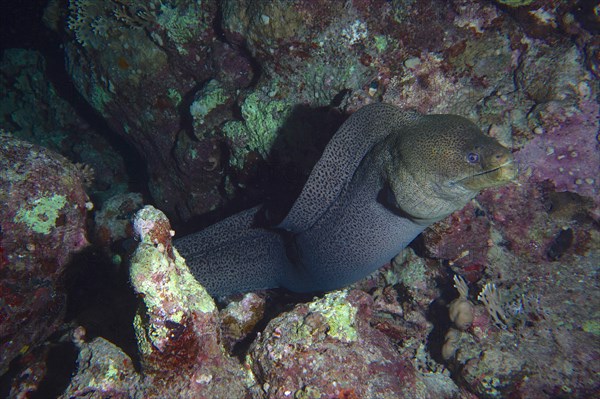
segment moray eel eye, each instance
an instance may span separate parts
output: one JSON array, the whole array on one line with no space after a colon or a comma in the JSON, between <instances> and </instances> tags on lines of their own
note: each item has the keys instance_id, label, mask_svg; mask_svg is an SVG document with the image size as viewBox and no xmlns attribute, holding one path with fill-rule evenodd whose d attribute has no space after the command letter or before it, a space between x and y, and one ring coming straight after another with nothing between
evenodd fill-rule
<instances>
[{"instance_id":1,"label":"moray eel eye","mask_svg":"<svg viewBox=\"0 0 600 399\"><path fill-rule=\"evenodd\" d=\"M472 164L478 163L479 161L479 155L476 153L472 153L472 152L467 154L467 161Z\"/></svg>"}]
</instances>

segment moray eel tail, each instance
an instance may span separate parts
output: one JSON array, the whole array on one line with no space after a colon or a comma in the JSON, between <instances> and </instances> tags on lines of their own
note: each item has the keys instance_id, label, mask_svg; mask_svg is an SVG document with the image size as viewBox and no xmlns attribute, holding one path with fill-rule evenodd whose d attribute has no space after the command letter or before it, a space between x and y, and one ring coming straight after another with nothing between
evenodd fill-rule
<instances>
[{"instance_id":1,"label":"moray eel tail","mask_svg":"<svg viewBox=\"0 0 600 399\"><path fill-rule=\"evenodd\" d=\"M215 296L279 287L284 271L293 268L285 253L285 247L282 237L278 234L266 229L254 227L254 219L260 207L255 207L232 216L197 233L182 238L174 242L177 249L186 260L188 266L195 277L207 290L211 295Z\"/></svg>"}]
</instances>

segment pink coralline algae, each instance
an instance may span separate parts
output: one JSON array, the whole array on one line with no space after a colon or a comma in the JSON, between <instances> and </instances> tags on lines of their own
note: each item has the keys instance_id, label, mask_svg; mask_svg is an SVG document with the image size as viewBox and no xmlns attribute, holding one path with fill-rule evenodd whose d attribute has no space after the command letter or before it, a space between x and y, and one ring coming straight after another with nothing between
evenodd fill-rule
<instances>
[{"instance_id":1,"label":"pink coralline algae","mask_svg":"<svg viewBox=\"0 0 600 399\"><path fill-rule=\"evenodd\" d=\"M544 120L544 130L516 154L516 158L524 172L530 175L532 180L538 182L549 181L553 183L557 191L568 191L593 198L600 205L598 198L600 191L600 145L598 136L599 126L599 107L597 102L588 100L580 105L580 110L557 109L558 104L550 110L547 120Z\"/></svg>"},{"instance_id":2,"label":"pink coralline algae","mask_svg":"<svg viewBox=\"0 0 600 399\"><path fill-rule=\"evenodd\" d=\"M481 208L470 203L463 209L454 213L449 217L431 227L423 233L424 241L429 256L438 259L448 260L451 267L459 267L466 279L473 282L478 280L487 261L487 253L491 245L490 232L490 221Z\"/></svg>"},{"instance_id":3,"label":"pink coralline algae","mask_svg":"<svg viewBox=\"0 0 600 399\"><path fill-rule=\"evenodd\" d=\"M85 232L86 213L91 204L84 190L79 170L65 158L49 150L14 138L6 134L0 134L0 201L2 210L0 217L0 374L5 372L11 360L42 342L62 324L66 306L66 293L64 287L64 273L71 255L85 247L87 243Z\"/></svg>"}]
</instances>

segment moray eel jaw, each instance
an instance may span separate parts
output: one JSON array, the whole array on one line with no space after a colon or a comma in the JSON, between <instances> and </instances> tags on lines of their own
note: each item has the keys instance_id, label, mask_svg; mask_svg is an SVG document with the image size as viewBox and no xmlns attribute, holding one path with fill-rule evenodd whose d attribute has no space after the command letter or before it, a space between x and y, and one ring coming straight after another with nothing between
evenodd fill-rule
<instances>
[{"instance_id":1,"label":"moray eel jaw","mask_svg":"<svg viewBox=\"0 0 600 399\"><path fill-rule=\"evenodd\" d=\"M476 173L475 175L466 177L456 182L473 191L478 191L487 188L500 186L515 180L518 170L512 158L501 165L488 170Z\"/></svg>"}]
</instances>

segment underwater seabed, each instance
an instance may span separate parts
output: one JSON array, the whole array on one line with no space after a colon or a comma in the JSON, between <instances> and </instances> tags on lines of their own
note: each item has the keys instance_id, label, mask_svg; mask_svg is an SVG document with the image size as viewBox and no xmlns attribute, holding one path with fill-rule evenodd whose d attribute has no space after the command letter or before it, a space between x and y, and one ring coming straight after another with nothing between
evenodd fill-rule
<instances>
[{"instance_id":1,"label":"underwater seabed","mask_svg":"<svg viewBox=\"0 0 600 399\"><path fill-rule=\"evenodd\" d=\"M0 398L212 398L219 399L588 398L600 396L600 152L599 141L600 13L595 1L413 0L370 0L335 2L320 0L129 1L83 0L25 2L8 0L2 4L0 84ZM485 190L463 208L425 230L412 244L371 276L345 289L302 296L282 290L260 291L213 299L193 277L171 242L264 201L275 219L284 217L332 136L348 116L368 104L383 102L425 114L456 114L470 119L484 132L511 150L520 171L514 183Z\"/></svg>"},{"instance_id":2,"label":"underwater seabed","mask_svg":"<svg viewBox=\"0 0 600 399\"><path fill-rule=\"evenodd\" d=\"M14 377L15 388L26 388L40 368L48 373L35 398L51 393L65 398L86 397L92 392L128 397L194 397L208 393L213 397L244 397L248 391L259 397L276 397L285 391L346 397L361 397L374 391L378 397L421 397L429 394L438 397L503 397L514 391L528 397L573 397L585 392L572 389L595 385L595 324L590 317L597 309L597 273L600 251L592 248L587 256L567 255L544 265L518 259L519 270L506 279L474 284L456 278L453 286L448 283L451 264L423 259L410 247L397 256L391 264L352 287L312 298L277 292L239 294L217 305L193 278L171 244L170 225L163 213L148 205L136 214L134 227L139 244L132 257L128 278L138 298L132 296L123 270L97 271L102 265L92 251L85 251L74 264L87 264L86 276L95 276L93 281L71 281L72 295L78 303L70 303L66 326L45 345L30 353L38 359L18 359L30 367ZM490 249L497 257L494 270L499 275L517 260L503 250ZM456 302L467 300L467 326L451 313Z\"/></svg>"}]
</instances>

